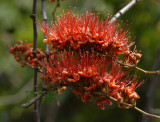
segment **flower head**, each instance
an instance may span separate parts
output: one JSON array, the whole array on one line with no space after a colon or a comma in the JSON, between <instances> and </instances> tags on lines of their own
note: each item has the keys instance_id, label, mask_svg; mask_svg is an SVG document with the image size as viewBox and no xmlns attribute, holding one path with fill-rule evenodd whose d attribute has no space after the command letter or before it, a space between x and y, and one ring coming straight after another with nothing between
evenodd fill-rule
<instances>
[{"instance_id":1,"label":"flower head","mask_svg":"<svg viewBox=\"0 0 160 122\"><path fill-rule=\"evenodd\" d=\"M32 48L30 44L24 44L20 41L20 45L9 46L11 53L15 56L16 60L22 64L28 64L32 66L36 66L41 72L40 76L44 83L47 89L52 89L56 87L59 94L66 89L66 86L71 87L73 92L77 96L81 98L82 102L90 101L93 98L97 100L97 104L104 110L104 103L112 104L109 98L110 97L117 99L118 103L125 102L131 104L135 104L136 100L140 98L138 94L135 91L136 88L142 84L142 82L138 84L137 77L135 73L132 77L128 75L130 70L124 69L125 68L115 61L118 60L118 56L123 55L124 57L122 62L130 64L137 64L141 57L141 55L135 48L131 52L130 47L135 43L131 41L127 28L126 30L121 24L109 22L110 18L108 15L105 19L100 19L100 16L95 14L91 12L87 12L83 15L78 16L77 13L69 11L63 13L61 16L57 16L57 22L52 22L50 26L45 23L40 25L42 31L47 35L47 39L44 39L44 42L51 44L51 48L57 51L53 52L53 51L47 56L39 49L36 50L36 58L34 58L32 52Z\"/></svg>"},{"instance_id":2,"label":"flower head","mask_svg":"<svg viewBox=\"0 0 160 122\"><path fill-rule=\"evenodd\" d=\"M50 55L49 63L47 60L39 61L39 63L43 66L46 71L45 73L41 74L41 78L45 81L46 86L52 88L51 84L57 85L58 86L65 85L71 87L74 93L79 97L80 97L83 102L89 101L91 98L95 97L97 100L97 104L101 106L102 110L104 108L103 103L107 103L111 106L111 101L106 96L110 96L122 101L129 103L134 104L139 97L137 93L135 91L137 83L137 81L136 77L129 77L127 71L123 71L123 68L119 65L112 61L111 59L104 56L101 56L92 52L89 53L88 51L84 52L79 50L78 52L73 51L69 51L59 52L60 53ZM98 92L103 93L103 95L99 97L95 96L94 92Z\"/></svg>"},{"instance_id":3,"label":"flower head","mask_svg":"<svg viewBox=\"0 0 160 122\"><path fill-rule=\"evenodd\" d=\"M92 48L95 52L108 55L117 59L118 55L125 54L126 58L130 58L131 56L128 54L132 53L130 50L130 47L135 43L130 41L131 40L128 31L128 29L124 29L123 26L117 23L112 23L108 20L110 20L110 16L108 16L104 19L100 19L100 17L97 13L97 15L91 12L87 12L83 15L78 16L76 12L71 12L69 9L68 11L59 16L57 16L57 20L56 22L52 22L50 26L44 23L40 25L42 31L46 34L48 38L43 40L45 41L43 42L51 43L53 48L55 49L66 50L69 48L75 50L81 49L82 50L86 50L90 51ZM133 55L133 53L131 57L135 57Z\"/></svg>"}]
</instances>

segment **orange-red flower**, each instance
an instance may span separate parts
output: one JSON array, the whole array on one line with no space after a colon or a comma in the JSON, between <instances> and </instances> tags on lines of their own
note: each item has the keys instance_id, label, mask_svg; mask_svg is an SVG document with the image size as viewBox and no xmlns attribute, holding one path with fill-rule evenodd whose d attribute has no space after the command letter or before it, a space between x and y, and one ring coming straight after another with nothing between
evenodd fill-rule
<instances>
[{"instance_id":1,"label":"orange-red flower","mask_svg":"<svg viewBox=\"0 0 160 122\"><path fill-rule=\"evenodd\" d=\"M42 31L46 34L48 38L43 40L49 44L52 43L52 48L57 49L63 50L67 50L69 48L74 50L78 50L79 49L89 51L92 49L96 52L98 53L105 54L112 57L117 58L119 55L124 54L126 58L132 58L131 62L133 63L136 61L133 61L136 54L134 54L130 55L131 51L130 52L130 47L135 43L130 41L131 40L128 31L127 27L123 28L123 26L117 23L112 23L108 20L110 20L110 16L108 16L104 19L100 19L100 17L97 13L97 15L91 12L86 12L84 13L86 14L78 16L76 12L71 12L69 9L68 11L59 16L57 16L57 21L55 22L51 22L50 26L44 23L40 25Z\"/></svg>"},{"instance_id":2,"label":"orange-red flower","mask_svg":"<svg viewBox=\"0 0 160 122\"><path fill-rule=\"evenodd\" d=\"M125 29L121 24L109 22L110 18L108 15L105 19L100 19L100 16L95 14L91 12L87 12L83 15L78 16L77 13L69 11L63 13L61 16L57 16L57 22L52 22L50 26L44 23L40 25L43 32L47 35L47 39L44 39L44 42L51 44L51 48L57 52L51 53L47 56L39 49L36 50L37 56L35 60L33 57L31 44L24 44L20 41L20 45L10 46L9 45L10 51L21 64L27 64L38 67L42 71L40 76L47 88L48 89L55 87L59 88L59 93L64 90L65 90L66 86L71 87L73 92L77 96L81 98L82 102L90 101L93 98L97 99L97 104L104 110L104 103L112 104L108 97L116 98L118 102L125 102L131 104L135 104L136 100L140 98L138 94L134 91L138 86L142 84L142 82L138 84L136 74L132 77L128 75L130 70L125 69L119 64L117 64L118 56L123 55L124 57L123 62L131 64L137 64L141 57L141 55L135 48L131 52L130 47L135 43L130 41L131 40L127 29Z\"/></svg>"},{"instance_id":3,"label":"orange-red flower","mask_svg":"<svg viewBox=\"0 0 160 122\"><path fill-rule=\"evenodd\" d=\"M78 52L72 51L66 51L62 52L62 51L56 54L52 54L50 57L49 61L45 60L39 61L39 63L43 66L45 70L45 74L43 73L42 72L41 77L45 82L46 86L50 87L52 88L51 84L57 85L58 86L62 85L62 84L70 87L73 89L73 93L80 97L83 102L88 101L94 97L98 99L97 104L101 106L102 110L104 108L103 103L107 103L111 105L111 103L106 96L110 96L115 98L121 101L133 104L135 104L136 100L140 98L139 97L138 95L135 91L137 83L137 80L135 75L133 78L128 76L126 71L123 71L123 68L119 65L112 61L111 59L104 56L100 56L99 54L95 54L94 52L88 52L81 51L79 50ZM103 95L99 97L95 97L94 92L99 92L103 94Z\"/></svg>"}]
</instances>

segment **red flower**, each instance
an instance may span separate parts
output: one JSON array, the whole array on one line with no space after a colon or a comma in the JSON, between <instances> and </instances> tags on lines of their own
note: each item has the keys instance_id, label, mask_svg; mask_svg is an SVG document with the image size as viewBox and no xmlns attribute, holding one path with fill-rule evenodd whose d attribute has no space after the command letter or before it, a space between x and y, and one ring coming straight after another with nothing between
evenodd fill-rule
<instances>
[{"instance_id":1,"label":"red flower","mask_svg":"<svg viewBox=\"0 0 160 122\"><path fill-rule=\"evenodd\" d=\"M65 12L60 16L57 16L57 20L56 22L52 22L50 26L44 23L40 26L42 31L46 34L48 38L43 41L52 44L52 48L64 50L62 49L69 49L68 48L76 50L79 49L86 50L90 51L92 49L96 52L98 53L105 54L111 57L118 58L116 57L120 55L125 53L126 59L132 57L130 58L134 58L137 53L131 55L130 52L131 54L130 47L135 43L130 41L131 40L128 31L128 29L124 30L122 26L116 23L111 23L109 22L110 18L108 15L105 19L100 19L100 17L97 13L97 15L91 12L87 12L83 15L78 16L77 13L69 11ZM132 61L133 59L130 61L134 63L136 61Z\"/></svg>"},{"instance_id":2,"label":"red flower","mask_svg":"<svg viewBox=\"0 0 160 122\"><path fill-rule=\"evenodd\" d=\"M25 64L27 64L33 66L34 66L37 59L39 60L43 60L41 59L45 58L45 54L40 50L42 49L38 49L36 50L37 56L36 54L36 59L34 59L32 52L33 48L31 46L32 44L31 43L27 43L27 42L26 40L26 44L22 44L24 43L20 40L19 39L19 44L14 45L13 48L10 44L9 47L9 52L13 54L17 62L21 63L21 65L23 68Z\"/></svg>"},{"instance_id":3,"label":"red flower","mask_svg":"<svg viewBox=\"0 0 160 122\"><path fill-rule=\"evenodd\" d=\"M132 77L128 75L129 70L124 70L123 67L116 63L115 58L117 61L120 54L124 56L123 62L133 64L137 64L141 57L135 47L133 51L130 50L130 48L134 43L129 40L131 40L127 29L123 29L122 25L115 23L109 23L110 17L108 16L104 19L100 19L100 16L95 14L91 12L87 12L83 15L78 16L77 13L68 10L67 12L62 14L61 16L57 16L57 21L51 23L51 26L49 26L44 23L40 26L42 30L47 36L48 38L43 40L49 44L51 43L51 47L57 52L55 53L51 52L48 59L45 55L40 49L36 49L37 57L35 60L33 57L31 44L23 44L20 40L20 44L13 47L9 45L10 52L14 55L18 62L24 64L28 64L32 66L36 65L40 69L41 73L41 78L48 89L56 87L59 94L66 89L66 86L71 87L76 96L80 97L83 102L89 101L93 98L97 99L97 104L104 110L104 103L112 104L108 97L112 97L118 100L118 102L125 102L131 104L135 104L136 100L140 98L134 90L143 83L141 82L138 86L136 74Z\"/></svg>"},{"instance_id":4,"label":"red flower","mask_svg":"<svg viewBox=\"0 0 160 122\"><path fill-rule=\"evenodd\" d=\"M93 97L96 97L93 92L99 92L105 94L100 97L97 97L97 104L101 106L102 110L104 106L101 104L106 103L111 104L107 97L108 96L114 97L120 101L123 101L128 103L135 104L136 100L140 98L139 97L138 95L135 91L137 83L136 75L134 78L128 76L126 71L123 71L122 67L111 60L111 59L104 56L100 56L100 55L93 52L75 51L68 51L61 52L63 51L59 52L60 53L50 55L49 63L47 60L39 61L40 64L45 68L46 72L41 74L41 78L46 82L44 82L48 88L50 87L52 88L51 84L55 84L58 86L65 85L71 87L76 95L80 97L83 102L88 101Z\"/></svg>"}]
</instances>

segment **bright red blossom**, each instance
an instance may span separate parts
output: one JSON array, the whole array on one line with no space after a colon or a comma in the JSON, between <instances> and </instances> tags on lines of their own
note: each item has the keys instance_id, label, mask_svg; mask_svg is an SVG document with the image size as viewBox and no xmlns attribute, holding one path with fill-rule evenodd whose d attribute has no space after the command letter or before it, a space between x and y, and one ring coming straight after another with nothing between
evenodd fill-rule
<instances>
[{"instance_id":1,"label":"bright red blossom","mask_svg":"<svg viewBox=\"0 0 160 122\"><path fill-rule=\"evenodd\" d=\"M124 27L116 23L113 23L109 22L110 18L111 17L107 16L106 19L100 19L100 16L90 12L87 12L83 15L78 16L76 12L72 12L68 10L68 11L64 13L60 16L57 16L57 20L56 22L52 22L50 26L44 23L40 26L42 31L46 34L48 38L43 41L52 44L52 48L59 49L61 50L70 48L75 50L80 49L89 50L93 49L96 52L109 56L113 57L117 59L117 56L124 54L126 58L131 59L130 62L135 64L136 60L140 61L135 57L137 57L136 53L131 55L130 47L135 43L130 41L131 40L128 32L129 31L122 28Z\"/></svg>"},{"instance_id":2,"label":"bright red blossom","mask_svg":"<svg viewBox=\"0 0 160 122\"><path fill-rule=\"evenodd\" d=\"M58 54L54 54L50 56L49 62L46 60L39 62L45 69L46 70L45 74L41 74L41 78L45 81L46 86L50 86L51 82L57 85L58 86L61 84L71 87L73 89L73 93L80 97L83 102L89 101L91 98L95 97L98 99L97 104L101 106L102 110L104 108L103 107L102 103L106 103L111 104L110 100L105 96L97 97L92 93L97 92L99 92L108 95L117 99L121 101L121 102L125 102L124 101L128 103L135 104L137 98L138 100L139 98L138 94L135 91L137 83L136 75L134 78L128 77L127 72L122 70L122 67L117 64L114 63L111 59L104 56L98 56L100 55L93 53L95 52L90 53L81 51L76 52L70 51L69 52L65 51L63 52L59 52Z\"/></svg>"},{"instance_id":3,"label":"bright red blossom","mask_svg":"<svg viewBox=\"0 0 160 122\"><path fill-rule=\"evenodd\" d=\"M63 13L61 16L57 16L57 22L52 22L50 26L44 23L40 26L42 31L46 34L48 38L43 40L52 46L51 47L55 52L51 51L48 57L39 49L36 50L37 56L35 60L33 57L31 44L23 44L21 40L19 45L9 46L10 50L10 54L11 52L19 63L20 62L23 66L25 64L38 67L39 71L42 71L40 76L46 86L46 89L49 90L56 87L59 94L68 87L72 87L72 92L76 94L76 96L80 97L83 102L89 101L93 99L93 98L97 100L97 104L104 110L104 103L111 105L112 103L108 97L112 97L118 100L118 104L121 102L125 102L131 104L136 104L136 100L140 98L138 94L134 90L143 83L138 83L136 74L132 76L132 77L128 75L130 70L125 69L119 64L117 64L118 56L122 55L125 57L121 62L132 64L137 64L141 58L141 54L135 48L131 52L130 47L135 43L130 41L131 40L128 31L128 29L124 29L124 26L114 23L109 22L110 18L108 15L105 19L100 19L100 16L95 14L91 12L87 12L83 15L78 16L77 13L69 11Z\"/></svg>"}]
</instances>

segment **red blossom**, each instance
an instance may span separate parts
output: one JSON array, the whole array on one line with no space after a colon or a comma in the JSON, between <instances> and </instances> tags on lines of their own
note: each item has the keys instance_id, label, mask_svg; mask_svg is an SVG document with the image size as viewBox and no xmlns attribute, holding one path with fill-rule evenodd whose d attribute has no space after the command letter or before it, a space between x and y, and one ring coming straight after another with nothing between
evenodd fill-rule
<instances>
[{"instance_id":1,"label":"red blossom","mask_svg":"<svg viewBox=\"0 0 160 122\"><path fill-rule=\"evenodd\" d=\"M135 75L133 78L128 76L126 71L123 71L123 68L119 65L112 61L111 59L104 56L100 56L100 55L93 52L88 53L88 50L87 52L81 51L76 52L72 51L66 51L62 52L62 50L60 53L54 54L50 56L49 63L47 60L39 61L40 64L45 68L46 72L41 74L41 78L46 82L44 82L49 89L49 87L53 88L50 85L51 82L55 85L59 86L63 84L72 88L74 93L79 97L80 97L83 102L89 101L91 97L95 97L94 92L100 92L106 95L102 96L101 95L101 99L96 99L98 100L97 104L101 106L102 110L104 108L103 107L102 103L106 103L111 104L106 96L110 96L115 98L121 101L133 104L135 104L136 100L140 98L139 97L138 95L135 91L137 83L137 79Z\"/></svg>"},{"instance_id":2,"label":"red blossom","mask_svg":"<svg viewBox=\"0 0 160 122\"><path fill-rule=\"evenodd\" d=\"M43 41L51 44L51 48L56 51L56 53L50 52L48 59L40 48L36 50L37 55L35 60L33 57L31 44L27 43L25 44L21 41L13 47L9 44L10 51L14 56L17 61L23 65L28 64L32 66L37 66L41 72L40 76L46 86L46 89L51 89L56 86L59 94L68 87L72 87L72 92L76 94L76 96L80 97L83 102L90 101L94 97L97 101L97 105L100 105L101 109L104 109L104 103L111 105L111 101L109 100L109 96L114 98L118 100L118 102L125 102L131 104L135 104L136 100L140 98L138 94L134 90L144 82L138 83L136 74L132 76L132 77L128 75L130 70L127 70L123 67L116 63L115 59L118 60L118 56L124 55L123 62L131 64L137 64L141 58L141 54L135 48L131 52L130 47L135 43L132 42L128 32L128 29L124 29L123 25L116 23L110 23L110 17L108 16L104 19L100 19L100 16L95 14L91 12L87 12L83 15L78 16L77 13L69 11L63 13L61 16L57 16L57 22L52 22L50 26L45 23L40 25L41 29L46 35L48 38ZM51 0L52 2L55 0Z\"/></svg>"},{"instance_id":3,"label":"red blossom","mask_svg":"<svg viewBox=\"0 0 160 122\"><path fill-rule=\"evenodd\" d=\"M33 48L31 47L32 45L31 43L27 43L27 40L25 44L23 44L23 41L19 40L19 44L14 45L13 48L10 44L9 47L9 52L14 55L15 58L17 62L21 63L21 65L23 68L25 64L29 65L34 66L37 59L39 60L43 60L41 59L45 58L45 54L40 50L42 49L37 49L36 51L37 55L35 60L32 53Z\"/></svg>"},{"instance_id":4,"label":"red blossom","mask_svg":"<svg viewBox=\"0 0 160 122\"><path fill-rule=\"evenodd\" d=\"M97 15L91 12L87 12L83 15L78 16L76 12L71 12L69 9L68 11L59 16L57 16L57 21L55 22L51 22L50 26L44 23L40 25L42 31L46 34L48 38L43 40L45 41L43 42L51 43L53 48L57 49L61 49L61 50L70 48L75 50L80 49L85 50L89 50L93 49L95 52L99 52L99 53L108 55L117 59L117 55L118 56L124 53L126 58L132 58L131 62L135 63L134 56L135 58L137 53L133 54L130 50L130 47L135 43L130 41L131 40L128 31L128 29L123 29L124 27L117 23L110 23L110 16L108 16L104 19L100 19L100 17L97 13ZM138 60L139 60L141 56L139 55L138 54L139 58Z\"/></svg>"}]
</instances>

